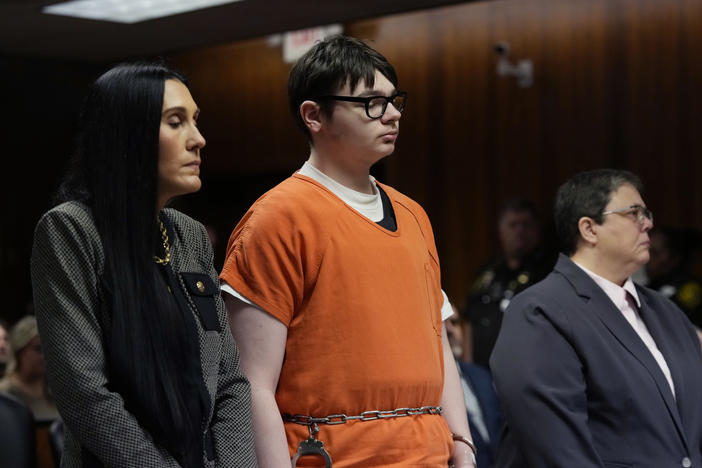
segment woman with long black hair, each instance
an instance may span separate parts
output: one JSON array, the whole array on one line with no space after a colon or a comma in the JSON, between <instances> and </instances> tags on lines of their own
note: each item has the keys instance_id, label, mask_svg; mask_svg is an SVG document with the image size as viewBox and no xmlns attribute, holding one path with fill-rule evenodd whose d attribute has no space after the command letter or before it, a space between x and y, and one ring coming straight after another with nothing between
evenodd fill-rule
<instances>
[{"instance_id":1,"label":"woman with long black hair","mask_svg":"<svg viewBox=\"0 0 702 468\"><path fill-rule=\"evenodd\" d=\"M120 64L99 77L91 88L84 105L73 165L59 191L57 205L43 216L36 227L32 257L32 279L36 314L45 354L50 386L67 430L61 466L168 467L247 467L256 465L250 421L249 383L240 370L238 351L230 333L213 263L212 249L203 225L166 205L171 198L199 190L200 149L206 144L197 127L198 109L181 75L161 64Z\"/></svg>"}]
</instances>

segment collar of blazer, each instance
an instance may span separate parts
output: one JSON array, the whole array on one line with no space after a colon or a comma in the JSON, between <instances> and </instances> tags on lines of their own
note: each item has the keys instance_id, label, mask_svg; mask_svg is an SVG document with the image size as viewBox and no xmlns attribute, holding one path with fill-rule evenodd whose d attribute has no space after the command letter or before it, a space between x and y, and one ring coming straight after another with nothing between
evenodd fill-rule
<instances>
[{"instance_id":1,"label":"collar of blazer","mask_svg":"<svg viewBox=\"0 0 702 468\"><path fill-rule=\"evenodd\" d=\"M633 328L626 320L621 312L598 285L578 266L567 256L560 254L554 271L562 275L573 288L576 294L584 299L582 305L585 312L596 315L617 341L645 367L655 382L661 395L674 421L681 437L685 440L683 427L680 418L678 407L665 377L658 364L651 353ZM640 314L670 368L673 380L677 389L680 385L680 380L676 378L679 371L676 366L675 360L669 353L669 346L670 332L666 331L660 322L657 313L666 312L653 310L650 304L650 299L643 288L637 285L637 289L641 303Z\"/></svg>"}]
</instances>

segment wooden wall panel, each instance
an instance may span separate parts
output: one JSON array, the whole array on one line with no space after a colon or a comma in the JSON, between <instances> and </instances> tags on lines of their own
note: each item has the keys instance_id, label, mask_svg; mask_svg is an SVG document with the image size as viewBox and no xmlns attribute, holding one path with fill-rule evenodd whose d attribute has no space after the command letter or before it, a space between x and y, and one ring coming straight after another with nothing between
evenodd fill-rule
<instances>
[{"instance_id":1,"label":"wooden wall panel","mask_svg":"<svg viewBox=\"0 0 702 468\"><path fill-rule=\"evenodd\" d=\"M441 257L444 287L455 302L461 303L475 270L497 250L495 214L502 202L518 194L532 199L542 213L548 235L553 197L558 186L578 171L605 166L629 169L640 174L648 187L646 199L656 214L657 223L702 228L702 190L696 180L702 175L702 141L698 130L702 121L702 66L697 54L702 45L702 2L691 0L505 0L470 3L346 24L346 33L368 40L397 66L401 87L409 91L408 106L402 120L402 130L396 153L380 165L381 178L419 201L431 216ZM262 39L179 55L173 58L191 70L196 97L204 109L203 128L210 143L205 154L218 177L245 178L247 173L280 175L298 166L307 154L303 139L296 133L285 106L285 83L289 67L280 62L280 51ZM510 43L512 60L527 58L534 62L535 82L532 88L520 89L512 78L496 77L493 45L501 40Z\"/></svg>"},{"instance_id":2,"label":"wooden wall panel","mask_svg":"<svg viewBox=\"0 0 702 468\"><path fill-rule=\"evenodd\" d=\"M210 155L202 169L214 173L256 173L287 169L294 170L297 166L294 161L308 150L303 136L291 123L287 102L287 86L286 79L290 66L282 61L279 47L269 45L266 39L254 39L217 47L189 52L170 58L178 67L185 70L191 83L192 92L202 111L200 125L208 143L208 147L203 154L206 159Z\"/></svg>"},{"instance_id":3,"label":"wooden wall panel","mask_svg":"<svg viewBox=\"0 0 702 468\"><path fill-rule=\"evenodd\" d=\"M505 1L473 3L346 24L347 33L368 40L397 66L401 87L410 93L409 104L402 121L402 136L395 154L382 163L382 177L423 204L433 220L442 261L445 287L459 303L475 270L497 249L494 214L502 203L516 194L532 198L545 216L547 232L553 196L558 185L577 171L604 166L627 168L640 174L649 187L647 198L661 223L701 227L702 195L694 180L702 171L699 158L702 145L695 129L700 120L700 64L693 52L700 44L700 4L693 1L621 0L565 1L543 0ZM174 59L191 72L194 93L204 109L203 129L209 141L207 167L218 174L236 178L249 173L275 173L277 178L298 166L307 153L304 142L294 129L285 104L285 81L289 67L281 63L278 50L262 39L179 55ZM512 79L495 76L496 58L491 49L497 41L508 41L512 59L530 58L535 64L535 85L530 89L519 89Z\"/></svg>"},{"instance_id":4,"label":"wooden wall panel","mask_svg":"<svg viewBox=\"0 0 702 468\"><path fill-rule=\"evenodd\" d=\"M702 3L698 0L498 0L468 3L345 24L345 32L368 40L392 61L399 73L401 87L410 92L396 153L374 168L374 174L421 202L432 219L441 259L444 287L455 302L461 303L476 269L497 250L495 212L504 201L517 194L531 198L542 212L548 235L554 191L566 179L581 170L605 166L627 168L641 175L648 188L645 198L656 214L656 224L702 227L702 92ZM202 109L201 128L209 143L203 152L203 188L199 194L182 199L176 204L217 231L216 262L221 264L228 234L245 209L261 194L298 168L309 153L306 142L289 115L286 96L288 64L282 63L280 45L272 45L266 37L174 54L168 58L189 75L194 96ZM5 94L12 123L7 132L8 174L31 181L20 197L10 184L4 184L6 222L0 228L0 275L9 302L3 316L14 321L31 301L28 266L33 228L53 192L70 153L78 109L88 85L104 66L2 57L0 65L6 79ZM513 60L528 58L535 63L535 84L529 89L518 88L513 79L496 77L493 45L500 40L510 42Z\"/></svg>"},{"instance_id":5,"label":"wooden wall panel","mask_svg":"<svg viewBox=\"0 0 702 468\"><path fill-rule=\"evenodd\" d=\"M412 90L414 99L403 116L404 141L388 161L390 182L419 200L432 216L443 266L444 286L455 301L461 301L476 269L497 249L494 214L503 202L520 194L534 200L544 216L548 236L553 198L558 185L577 172L598 167L627 168L641 175L648 188L647 198L661 224L702 226L701 192L697 187L702 149L694 124L700 120L700 67L693 48L702 44L700 2L630 1L500 1L448 7L428 12L413 13L349 26L349 32L376 30L375 43L397 66L404 87ZM512 61L527 58L534 62L535 84L529 89L518 88L513 79L496 77L493 44L504 40L510 44ZM427 114L427 105L414 105L417 99L426 100L438 112ZM417 62L429 70L413 72Z\"/></svg>"}]
</instances>

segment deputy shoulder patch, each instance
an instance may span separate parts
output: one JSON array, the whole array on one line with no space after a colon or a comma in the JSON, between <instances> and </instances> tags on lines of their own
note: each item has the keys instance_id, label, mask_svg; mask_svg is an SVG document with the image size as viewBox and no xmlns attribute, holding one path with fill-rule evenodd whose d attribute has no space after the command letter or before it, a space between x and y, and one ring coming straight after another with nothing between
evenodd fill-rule
<instances>
[{"instance_id":1,"label":"deputy shoulder patch","mask_svg":"<svg viewBox=\"0 0 702 468\"><path fill-rule=\"evenodd\" d=\"M495 272L490 269L480 275L475 281L471 289L473 293L487 289L492 282L495 276Z\"/></svg>"},{"instance_id":2,"label":"deputy shoulder patch","mask_svg":"<svg viewBox=\"0 0 702 468\"><path fill-rule=\"evenodd\" d=\"M676 296L679 301L687 308L693 309L699 306L702 301L702 286L698 283L694 281L689 281L678 288Z\"/></svg>"}]
</instances>

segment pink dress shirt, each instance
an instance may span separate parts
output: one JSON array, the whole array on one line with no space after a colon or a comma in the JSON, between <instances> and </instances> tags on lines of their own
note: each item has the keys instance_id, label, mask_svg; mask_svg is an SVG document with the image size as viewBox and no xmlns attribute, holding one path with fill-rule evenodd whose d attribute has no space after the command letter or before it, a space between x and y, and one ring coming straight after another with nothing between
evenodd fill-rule
<instances>
[{"instance_id":1,"label":"pink dress shirt","mask_svg":"<svg viewBox=\"0 0 702 468\"><path fill-rule=\"evenodd\" d=\"M660 367L670 386L673 395L675 398L675 389L669 368L664 357L658 348L646 325L639 314L638 309L641 305L636 289L632 280L628 278L622 287L598 275L577 263L575 264L588 274L605 293L619 310L621 311L627 321L633 328L649 350Z\"/></svg>"}]
</instances>

